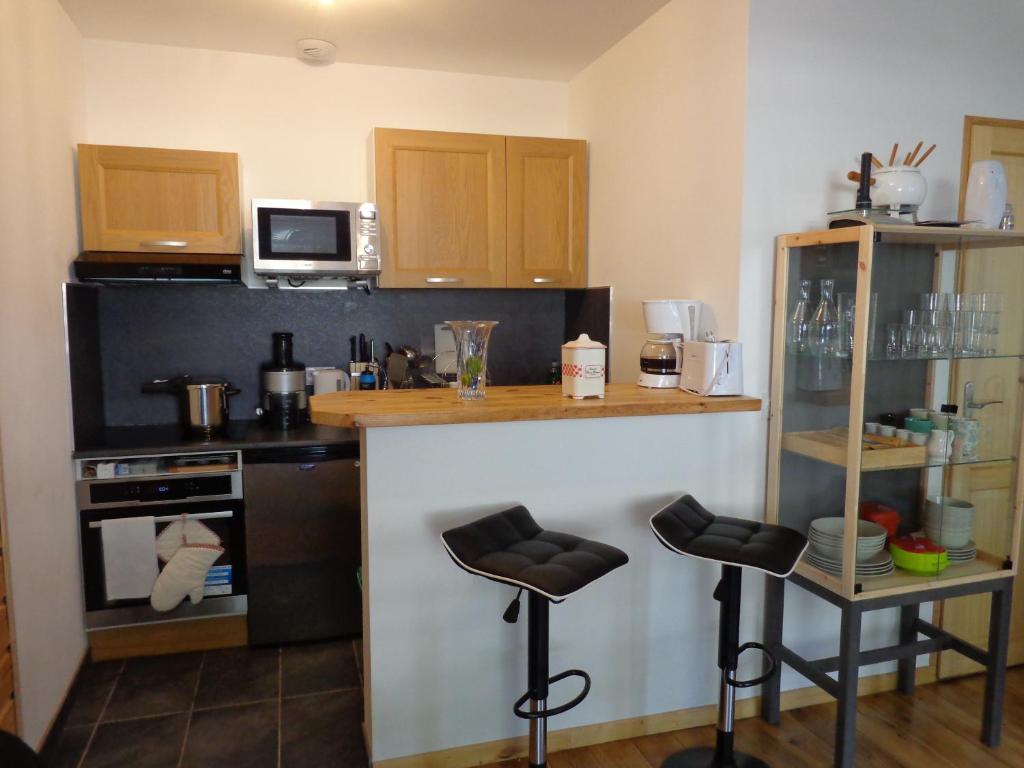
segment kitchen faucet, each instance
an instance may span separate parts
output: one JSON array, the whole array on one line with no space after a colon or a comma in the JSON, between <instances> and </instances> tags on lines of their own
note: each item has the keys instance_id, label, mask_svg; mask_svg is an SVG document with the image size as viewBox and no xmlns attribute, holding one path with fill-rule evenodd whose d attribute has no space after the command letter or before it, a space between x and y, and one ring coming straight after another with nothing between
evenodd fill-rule
<instances>
[{"instance_id":1,"label":"kitchen faucet","mask_svg":"<svg viewBox=\"0 0 1024 768\"><path fill-rule=\"evenodd\" d=\"M964 406L964 416L969 418L972 411L979 410L993 404L1000 404L1004 402L1003 400L994 400L979 402L974 402L974 392L975 386L973 381L967 381L964 386L964 396L963 400Z\"/></svg>"}]
</instances>

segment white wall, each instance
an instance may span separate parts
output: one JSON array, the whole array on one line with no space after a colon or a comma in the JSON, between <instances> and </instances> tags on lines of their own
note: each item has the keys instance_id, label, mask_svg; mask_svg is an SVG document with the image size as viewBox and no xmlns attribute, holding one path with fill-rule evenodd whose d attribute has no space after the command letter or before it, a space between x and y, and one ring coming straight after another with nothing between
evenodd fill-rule
<instances>
[{"instance_id":1,"label":"white wall","mask_svg":"<svg viewBox=\"0 0 1024 768\"><path fill-rule=\"evenodd\" d=\"M962 3L957 0L863 0L857 3L823 3L818 0L761 0L751 3L743 189L742 245L739 274L739 322L748 388L753 393L768 392L770 333L775 235L824 226L825 212L854 204L855 186L844 178L863 150L887 156L896 140L906 152L919 140L939 145L922 167L930 188L920 214L925 218L953 218L957 211L963 125L965 114L1024 119L1024 52L1020 36L1024 26L1024 5L1016 0L987 0L981 3ZM894 639L895 614L875 616L865 627L865 645ZM788 612L787 643L808 654L813 644L825 645L824 634L797 631ZM750 457L749 468L763 479L764 461ZM791 587L787 595L804 605L808 600ZM838 621L817 626L838 629ZM799 681L794 674L786 678L787 685Z\"/></svg>"},{"instance_id":2,"label":"white wall","mask_svg":"<svg viewBox=\"0 0 1024 768\"><path fill-rule=\"evenodd\" d=\"M373 126L559 137L566 136L568 85L561 83L337 63L323 68L287 58L87 39L84 43L87 131L82 142L228 151L240 153L243 201L253 197L305 198L331 200L363 200L368 196L369 138Z\"/></svg>"},{"instance_id":3,"label":"white wall","mask_svg":"<svg viewBox=\"0 0 1024 768\"><path fill-rule=\"evenodd\" d=\"M72 493L69 389L65 371L61 284L78 249L72 147L81 134L81 39L56 0L0 0L0 171L0 215L2 283L0 290L0 349L4 350L0 383L0 423L10 567L20 701L21 734L30 743L37 745L56 712L85 649L77 525Z\"/></svg>"},{"instance_id":4,"label":"white wall","mask_svg":"<svg viewBox=\"0 0 1024 768\"><path fill-rule=\"evenodd\" d=\"M673 0L570 82L569 131L590 141L589 284L613 286L612 381L632 381L638 374L638 357L645 335L640 300L654 298L698 298L707 302L717 317L719 333L726 337L736 334L741 190L747 38L747 1L743 0L710 3L699 0Z\"/></svg>"}]
</instances>

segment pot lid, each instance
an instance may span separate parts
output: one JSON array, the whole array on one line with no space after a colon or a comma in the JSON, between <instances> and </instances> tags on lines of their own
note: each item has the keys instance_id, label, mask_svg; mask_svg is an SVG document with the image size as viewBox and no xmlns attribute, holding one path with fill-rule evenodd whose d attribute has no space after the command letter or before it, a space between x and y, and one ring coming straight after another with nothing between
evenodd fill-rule
<instances>
[{"instance_id":1,"label":"pot lid","mask_svg":"<svg viewBox=\"0 0 1024 768\"><path fill-rule=\"evenodd\" d=\"M576 339L562 345L564 349L605 349L606 345L598 341L592 340L587 333L583 333Z\"/></svg>"}]
</instances>

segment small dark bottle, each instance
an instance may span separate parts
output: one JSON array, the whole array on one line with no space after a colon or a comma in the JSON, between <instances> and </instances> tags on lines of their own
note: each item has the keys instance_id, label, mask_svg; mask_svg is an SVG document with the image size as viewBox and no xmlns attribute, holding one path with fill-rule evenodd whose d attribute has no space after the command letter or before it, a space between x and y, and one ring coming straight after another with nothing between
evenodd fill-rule
<instances>
[{"instance_id":1,"label":"small dark bottle","mask_svg":"<svg viewBox=\"0 0 1024 768\"><path fill-rule=\"evenodd\" d=\"M551 361L550 368L548 374L548 384L560 384L562 380L561 369L558 361Z\"/></svg>"}]
</instances>

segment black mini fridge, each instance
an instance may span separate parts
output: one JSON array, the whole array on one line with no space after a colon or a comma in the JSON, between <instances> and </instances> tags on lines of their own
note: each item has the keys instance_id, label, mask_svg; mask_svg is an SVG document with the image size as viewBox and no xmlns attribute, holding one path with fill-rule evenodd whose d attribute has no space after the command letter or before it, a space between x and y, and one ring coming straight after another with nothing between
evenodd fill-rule
<instances>
[{"instance_id":1,"label":"black mini fridge","mask_svg":"<svg viewBox=\"0 0 1024 768\"><path fill-rule=\"evenodd\" d=\"M246 510L246 541L249 589L248 608L249 643L255 646L353 636L361 633L361 594L357 579L361 550L358 444L331 445L256 449L243 451L243 479Z\"/></svg>"}]
</instances>

